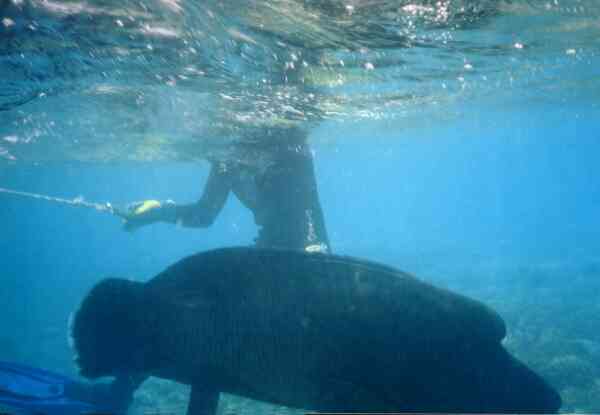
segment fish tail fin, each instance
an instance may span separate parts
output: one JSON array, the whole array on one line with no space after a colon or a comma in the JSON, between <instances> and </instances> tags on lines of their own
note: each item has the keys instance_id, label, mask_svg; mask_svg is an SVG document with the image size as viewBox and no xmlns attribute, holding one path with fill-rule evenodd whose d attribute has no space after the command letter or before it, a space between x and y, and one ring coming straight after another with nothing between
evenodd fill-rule
<instances>
[{"instance_id":1,"label":"fish tail fin","mask_svg":"<svg viewBox=\"0 0 600 415\"><path fill-rule=\"evenodd\" d=\"M144 295L142 283L122 279L108 278L97 284L84 299L79 309L75 312L70 329L70 339L76 355L75 360L80 370L81 375L91 378L96 378L102 376L110 376L140 370L136 367L136 361L139 365L139 353L143 344L144 339L140 337L140 315L143 311Z\"/></svg>"}]
</instances>

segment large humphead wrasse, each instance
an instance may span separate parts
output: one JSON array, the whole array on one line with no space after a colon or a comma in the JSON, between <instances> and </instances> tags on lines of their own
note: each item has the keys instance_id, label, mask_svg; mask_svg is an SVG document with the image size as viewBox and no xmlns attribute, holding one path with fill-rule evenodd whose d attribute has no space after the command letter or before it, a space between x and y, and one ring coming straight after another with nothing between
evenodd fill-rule
<instances>
[{"instance_id":1,"label":"large humphead wrasse","mask_svg":"<svg viewBox=\"0 0 600 415\"><path fill-rule=\"evenodd\" d=\"M500 343L505 334L504 322L496 313L481 303L420 281L413 277L389 267L353 258L321 254L247 248L228 248L198 254L180 261L146 283L109 279L100 282L89 294L76 314L72 330L78 365L83 375L92 378L108 375L147 374L192 384L189 414L213 413L220 391L288 406L321 411L508 412L556 412L560 406L560 396L537 375L510 355Z\"/></svg>"}]
</instances>

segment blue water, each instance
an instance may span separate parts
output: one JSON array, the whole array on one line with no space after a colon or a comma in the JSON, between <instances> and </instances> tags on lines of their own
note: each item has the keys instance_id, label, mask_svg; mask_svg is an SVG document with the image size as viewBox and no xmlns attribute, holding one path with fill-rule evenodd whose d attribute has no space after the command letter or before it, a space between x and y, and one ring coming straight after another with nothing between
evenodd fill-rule
<instances>
[{"instance_id":1,"label":"blue water","mask_svg":"<svg viewBox=\"0 0 600 415\"><path fill-rule=\"evenodd\" d=\"M388 263L432 282L485 301L499 311L508 324L507 347L551 382L562 393L564 411L600 412L600 253L600 138L600 58L598 44L600 13L594 1L514 2L505 3L466 31L457 28L462 21L438 24L421 16L416 24L414 45L378 50L372 38L351 41L370 51L346 51L344 57L370 76L358 81L337 65L309 64L346 77L344 84L327 82L314 90L328 103L311 122L310 142L314 151L319 190L333 251ZM146 53L147 38L102 30L124 19L115 14L96 21L96 32L89 33L91 11L50 13L35 1L26 12L18 2L4 10L10 21L0 33L2 45L0 88L0 187L68 198L78 197L123 206L130 202L150 198L192 202L200 195L209 170L200 151L191 162L170 147L198 131L211 133L218 108L248 116L244 101L256 103L264 92L248 81L267 69L262 51L236 63L233 45L204 46L200 68L211 76L167 87L164 83L190 66L185 41L201 43L210 29L217 38L240 26L241 11L229 26L212 2L206 4L218 17L212 20L195 8L175 12L160 2L149 4L145 24L176 25L186 34L153 41L155 54ZM99 212L0 194L0 251L2 322L0 357L76 375L67 341L67 319L91 286L108 275L146 280L185 255L215 247L251 244L257 232L252 216L232 195L213 227L193 231L161 223L126 234L117 218ZM165 392L173 385L151 384L138 395L135 410L182 405L182 394ZM333 30L306 34L305 45L331 38L345 46L346 33ZM222 91L241 99L239 107L210 106ZM268 100L265 108L253 117L276 113L282 104ZM271 74L268 93L286 91ZM237 403L237 410L256 411L253 403ZM87 93L118 88L116 94ZM115 4L102 2L112 12L120 10ZM189 29L196 26L205 31L202 36ZM374 62L373 69L363 68L364 61ZM269 38L255 38L266 48ZM122 47L128 54L116 54L114 47ZM298 104L288 96L283 104ZM147 137L160 137L160 146ZM285 10L287 2L273 2Z\"/></svg>"}]
</instances>

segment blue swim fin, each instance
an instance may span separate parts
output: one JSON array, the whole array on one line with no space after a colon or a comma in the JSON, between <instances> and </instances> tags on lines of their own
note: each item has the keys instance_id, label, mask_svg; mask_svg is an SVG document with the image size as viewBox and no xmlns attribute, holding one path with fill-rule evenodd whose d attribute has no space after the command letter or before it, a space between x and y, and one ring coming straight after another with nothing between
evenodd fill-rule
<instances>
[{"instance_id":1,"label":"blue swim fin","mask_svg":"<svg viewBox=\"0 0 600 415\"><path fill-rule=\"evenodd\" d=\"M75 415L87 413L110 413L97 405L69 396L68 392L76 382L64 376L47 371L18 364L0 361L0 408L13 414Z\"/></svg>"}]
</instances>

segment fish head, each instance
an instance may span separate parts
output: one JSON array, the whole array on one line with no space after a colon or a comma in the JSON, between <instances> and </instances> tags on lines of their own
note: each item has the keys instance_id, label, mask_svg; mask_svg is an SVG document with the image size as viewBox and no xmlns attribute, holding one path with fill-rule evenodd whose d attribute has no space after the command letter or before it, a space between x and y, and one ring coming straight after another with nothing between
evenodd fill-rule
<instances>
[{"instance_id":1,"label":"fish head","mask_svg":"<svg viewBox=\"0 0 600 415\"><path fill-rule=\"evenodd\" d=\"M81 375L92 379L104 376L117 376L125 373L140 372L143 361L140 357L143 352L143 336L139 336L139 318L141 307L141 283L120 279L110 278L102 281L95 286L86 297L79 308L74 314L70 326L70 342L75 354L75 362L79 368Z\"/></svg>"}]
</instances>

